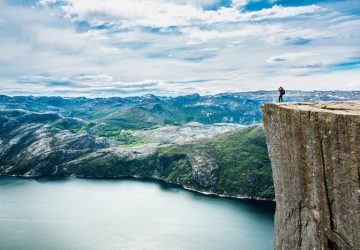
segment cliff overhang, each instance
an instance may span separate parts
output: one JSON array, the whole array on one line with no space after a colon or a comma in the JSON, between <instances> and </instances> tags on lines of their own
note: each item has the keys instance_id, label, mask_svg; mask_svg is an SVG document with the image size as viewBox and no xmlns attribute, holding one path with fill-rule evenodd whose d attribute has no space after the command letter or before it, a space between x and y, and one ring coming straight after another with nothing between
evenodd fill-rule
<instances>
[{"instance_id":1,"label":"cliff overhang","mask_svg":"<svg viewBox=\"0 0 360 250\"><path fill-rule=\"evenodd\" d=\"M275 249L360 249L360 101L345 101L343 102L302 103L274 104L266 104L262 106L263 116L263 124L273 171L276 203L275 226Z\"/></svg>"}]
</instances>

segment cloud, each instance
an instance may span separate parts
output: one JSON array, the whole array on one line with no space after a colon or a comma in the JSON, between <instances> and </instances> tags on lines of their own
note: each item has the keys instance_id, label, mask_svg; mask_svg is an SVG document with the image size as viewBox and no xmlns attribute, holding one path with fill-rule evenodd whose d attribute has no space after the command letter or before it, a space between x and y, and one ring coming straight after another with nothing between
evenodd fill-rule
<instances>
[{"instance_id":1,"label":"cloud","mask_svg":"<svg viewBox=\"0 0 360 250\"><path fill-rule=\"evenodd\" d=\"M312 39L301 37L289 37L284 39L284 43L287 45L305 45L310 43L314 40Z\"/></svg>"},{"instance_id":2,"label":"cloud","mask_svg":"<svg viewBox=\"0 0 360 250\"><path fill-rule=\"evenodd\" d=\"M77 95L100 96L144 94L148 93L176 95L197 92L204 94L232 91L276 88L280 81L301 89L315 88L313 81L330 83L318 85L324 88L334 88L343 83L347 86L356 86L356 79L360 79L357 60L359 54L360 24L359 15L346 13L329 7L326 0L315 2L311 5L304 5L299 1L292 5L289 1L266 2L265 8L249 8L255 1L199 0L41 0L34 4L14 4L10 1L0 0L0 86L2 93L13 94L28 93L42 95Z\"/></svg>"},{"instance_id":3,"label":"cloud","mask_svg":"<svg viewBox=\"0 0 360 250\"><path fill-rule=\"evenodd\" d=\"M328 64L327 69L332 71L335 70L343 70L356 69L360 68L360 57L355 57L344 61L338 62L334 64L329 65Z\"/></svg>"},{"instance_id":4,"label":"cloud","mask_svg":"<svg viewBox=\"0 0 360 250\"><path fill-rule=\"evenodd\" d=\"M296 53L290 53L274 56L265 60L269 63L281 63L286 62L293 61L297 60L301 58L308 57L316 55L315 53L303 52L300 52Z\"/></svg>"},{"instance_id":5,"label":"cloud","mask_svg":"<svg viewBox=\"0 0 360 250\"><path fill-rule=\"evenodd\" d=\"M114 80L113 77L106 74L90 74L86 75L76 75L69 77L62 77L50 76L38 75L24 76L16 80L16 83L21 83L41 85L65 85L72 88L84 88L82 87L91 88L99 88L103 89L108 88L124 88L145 87L159 85L164 83L160 80L146 80L138 82L122 82Z\"/></svg>"},{"instance_id":6,"label":"cloud","mask_svg":"<svg viewBox=\"0 0 360 250\"><path fill-rule=\"evenodd\" d=\"M161 80L146 80L135 82L123 82L114 80L113 77L106 74L96 74L94 75L76 75L69 77L65 77L42 75L36 75L24 76L11 81L12 82L11 86L6 86L2 89L4 94L11 94L15 92L23 93L21 92L37 93L37 95L46 95L50 93L60 93L63 95L69 96L86 95L93 96L117 94L126 95L130 95L137 92L140 93L145 93L153 91L158 91L165 88L168 84Z\"/></svg>"},{"instance_id":7,"label":"cloud","mask_svg":"<svg viewBox=\"0 0 360 250\"><path fill-rule=\"evenodd\" d=\"M164 28L178 26L183 26L242 21L258 21L270 19L275 19L286 18L318 12L321 8L315 5L295 7L284 7L275 5L271 8L252 12L244 12L238 7L245 5L248 1L232 1L232 5L220 7L218 10L207 10L198 5L196 1L176 1L154 0L122 0L120 3L114 0L62 0L57 1L53 0L49 1L39 1L42 6L51 6L59 2L61 3L61 7L66 17L73 21L82 22L86 22L93 26L108 25L119 28L129 28L139 26L143 27Z\"/></svg>"}]
</instances>

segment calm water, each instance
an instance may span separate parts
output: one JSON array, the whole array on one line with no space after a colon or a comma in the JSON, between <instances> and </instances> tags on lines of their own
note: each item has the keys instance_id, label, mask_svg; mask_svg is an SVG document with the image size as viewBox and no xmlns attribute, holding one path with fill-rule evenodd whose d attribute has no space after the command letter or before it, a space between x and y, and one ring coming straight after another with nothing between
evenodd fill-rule
<instances>
[{"instance_id":1,"label":"calm water","mask_svg":"<svg viewBox=\"0 0 360 250\"><path fill-rule=\"evenodd\" d=\"M153 182L134 180L96 180L67 178L63 179L39 179L41 180L0 177L0 249L138 249L273 249L273 220L274 208L273 204L211 197L185 191L179 188Z\"/></svg>"}]
</instances>

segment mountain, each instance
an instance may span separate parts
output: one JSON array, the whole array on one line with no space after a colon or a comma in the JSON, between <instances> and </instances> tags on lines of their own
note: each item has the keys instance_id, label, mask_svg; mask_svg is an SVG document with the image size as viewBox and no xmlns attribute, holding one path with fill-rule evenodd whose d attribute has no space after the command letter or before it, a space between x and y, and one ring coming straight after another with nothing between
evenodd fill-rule
<instances>
[{"instance_id":1,"label":"mountain","mask_svg":"<svg viewBox=\"0 0 360 250\"><path fill-rule=\"evenodd\" d=\"M274 198L271 170L264 137L261 127L257 125L261 120L261 112L259 108L263 103L276 100L276 93L263 91L258 92L228 93L211 96L192 95L175 97L162 97L156 96L99 98L91 99L82 97L74 98L22 96L0 96L0 175L11 175L35 177L42 176L71 176L105 178L123 177L128 176L159 179L198 191L233 197L244 197L268 199ZM360 99L360 92L312 92L288 91L285 100L290 101L340 100Z\"/></svg>"},{"instance_id":2,"label":"mountain","mask_svg":"<svg viewBox=\"0 0 360 250\"><path fill-rule=\"evenodd\" d=\"M263 133L260 127L255 125L247 127L237 125L225 124L203 125L194 123L181 126L174 126L170 125L146 130L137 130L124 132L121 136L124 141L126 136L129 144L121 144L117 141L110 141L92 136L86 133L79 133L71 132L72 128L82 124L82 122L72 118L66 118L54 113L35 113L27 111L11 110L13 111L0 111L0 120L2 125L0 129L0 174L32 177L45 176L70 176L104 178L126 177L131 176L159 179L199 191L235 197L241 196L273 199L271 172Z\"/></svg>"},{"instance_id":3,"label":"mountain","mask_svg":"<svg viewBox=\"0 0 360 250\"><path fill-rule=\"evenodd\" d=\"M277 93L269 91L227 93L210 96L191 95L175 97L165 97L149 95L144 96L132 97L95 98L93 99L82 97L73 98L51 97L18 96L12 97L2 95L0 98L0 109L4 110L9 109L21 109L36 112L54 112L64 116L82 119L86 121L97 121L93 130L99 129L110 129L114 126L120 126L125 129L144 128L167 124L182 124L190 122L199 122L205 124L209 124L225 122L230 123L251 124L261 122L261 112L259 108L262 104L270 102L275 102L277 98ZM360 98L360 91L316 91L312 92L292 91L287 91L284 98L286 102L299 101L339 101Z\"/></svg>"}]
</instances>

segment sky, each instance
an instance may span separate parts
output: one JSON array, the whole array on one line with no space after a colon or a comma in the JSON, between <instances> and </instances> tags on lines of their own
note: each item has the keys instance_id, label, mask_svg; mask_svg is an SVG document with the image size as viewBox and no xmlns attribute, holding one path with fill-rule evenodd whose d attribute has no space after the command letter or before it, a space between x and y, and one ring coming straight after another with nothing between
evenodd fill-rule
<instances>
[{"instance_id":1,"label":"sky","mask_svg":"<svg viewBox=\"0 0 360 250\"><path fill-rule=\"evenodd\" d=\"M213 94L217 93L276 89L281 85L287 89L312 90L360 90L360 0L147 0L0 0L0 94L13 95L43 95L99 97L153 94L158 95Z\"/></svg>"}]
</instances>

